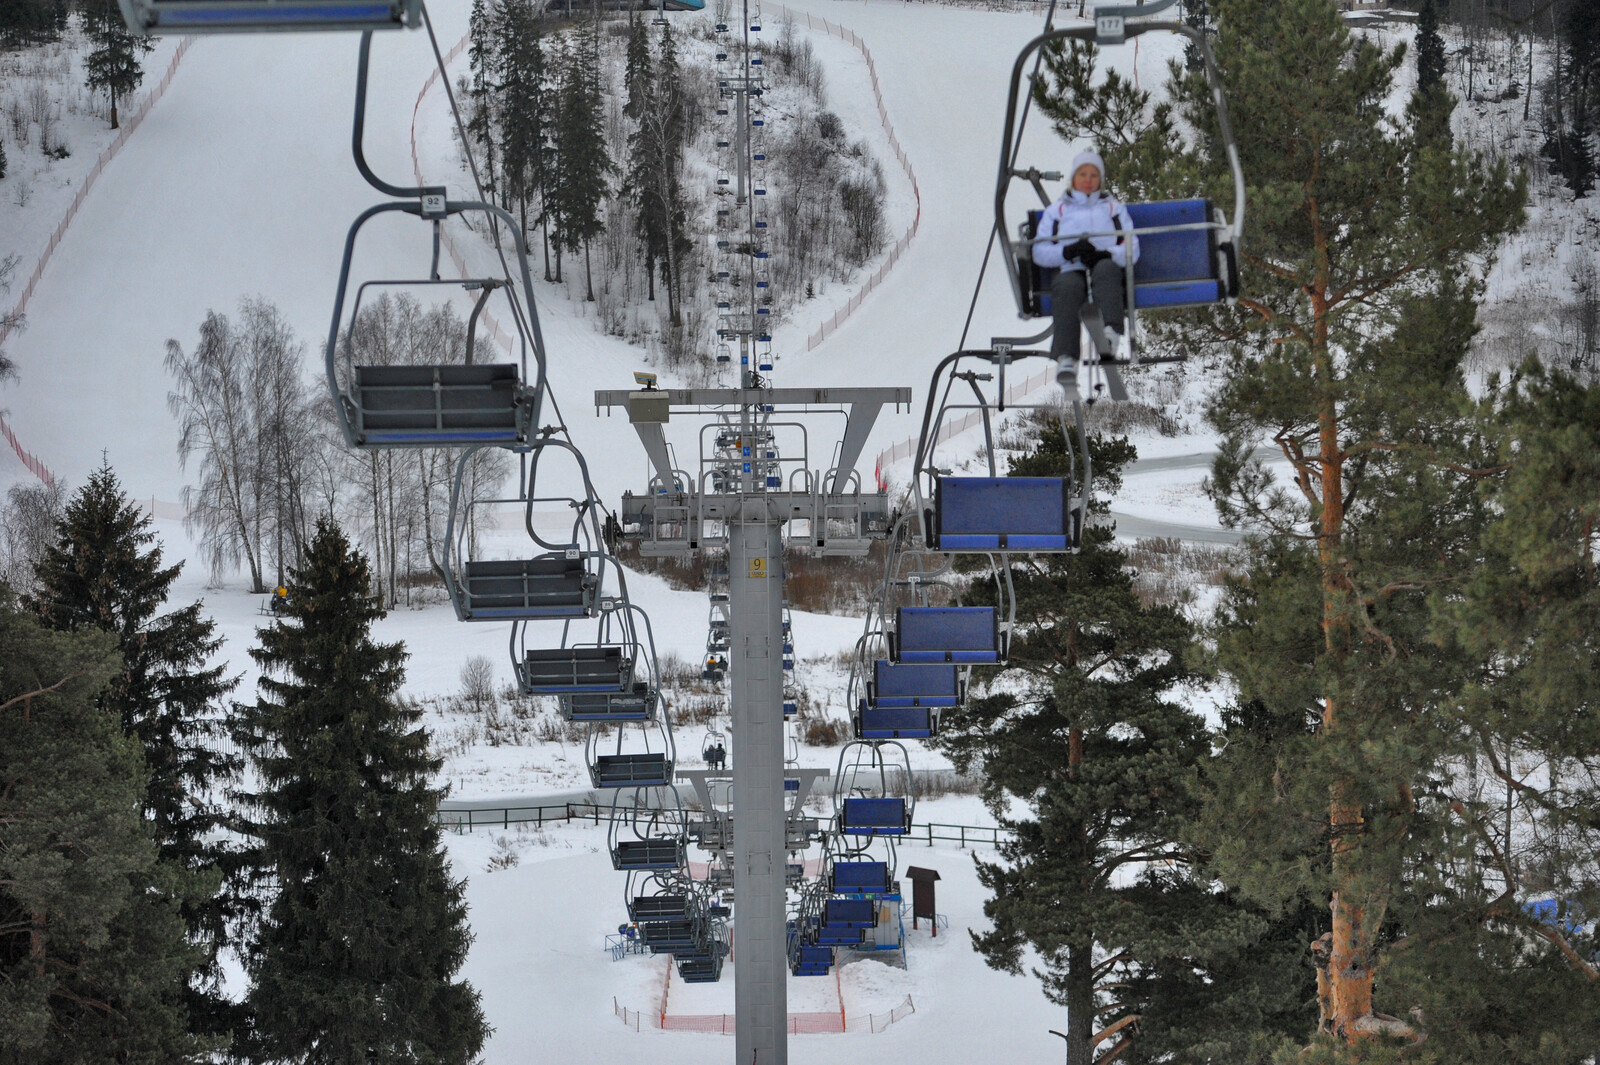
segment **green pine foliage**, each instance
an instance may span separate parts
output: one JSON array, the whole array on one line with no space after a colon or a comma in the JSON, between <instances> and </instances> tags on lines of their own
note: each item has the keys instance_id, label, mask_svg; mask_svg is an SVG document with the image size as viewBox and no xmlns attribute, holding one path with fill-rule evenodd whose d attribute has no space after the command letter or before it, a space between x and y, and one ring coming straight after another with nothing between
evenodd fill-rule
<instances>
[{"instance_id":1,"label":"green pine foliage","mask_svg":"<svg viewBox=\"0 0 1600 1065\"><path fill-rule=\"evenodd\" d=\"M139 810L145 787L140 745L101 704L100 693L124 671L114 637L92 626L77 632L52 630L17 605L9 589L0 584L0 797L5 802L0 824L0 1063L7 1065L79 1065L92 1062L163 1063L202 1061L211 1045L192 1036L184 1007L185 984L204 958L187 944L180 906L187 889L181 871L162 861Z\"/></svg>"},{"instance_id":2,"label":"green pine foliage","mask_svg":"<svg viewBox=\"0 0 1600 1065\"><path fill-rule=\"evenodd\" d=\"M440 794L429 782L441 763L429 754L419 710L400 699L405 651L401 645L374 642L370 626L383 614L371 591L368 564L334 524L324 520L290 586L287 617L262 631L252 655L263 671L259 701L239 708L238 740L249 752L261 786L241 798L253 812L262 872L277 889L248 953L249 1005L254 1024L247 1053L257 1061L464 1063L474 1060L487 1034L476 991L456 977L470 942L462 882L451 879L435 818Z\"/></svg>"},{"instance_id":3,"label":"green pine foliage","mask_svg":"<svg viewBox=\"0 0 1600 1065\"><path fill-rule=\"evenodd\" d=\"M1238 690L1240 714L1203 779L1208 800L1188 838L1240 899L1269 913L1288 914L1312 900L1329 915L1310 952L1319 967L1319 1025L1339 1042L1365 1047L1369 1037L1422 1038L1401 991L1382 977L1392 943L1436 918L1471 921L1471 913L1414 886L1464 856L1471 832L1452 808L1450 766L1468 766L1479 752L1451 696L1478 667L1471 650L1433 623L1434 603L1452 595L1474 562L1487 514L1479 488L1496 471L1474 426L1460 364L1473 332L1484 262L1521 219L1525 182L1453 144L1438 121L1393 122L1384 104L1404 55L1352 37L1331 0L1214 0L1215 46L1249 190L1238 308L1176 316L1166 328L1188 351L1222 358L1230 371L1208 414L1225 441L1210 487L1224 521L1256 532L1241 582L1229 595L1216 628L1216 666ZM1156 107L1125 83L1091 82L1092 54L1064 52L1040 101L1063 129L1094 136L1137 196L1232 198L1209 88L1195 72L1176 71L1172 110ZM1268 441L1292 464L1289 483L1279 484L1247 456ZM1444 979L1421 934L1405 946L1406 963Z\"/></svg>"},{"instance_id":4,"label":"green pine foliage","mask_svg":"<svg viewBox=\"0 0 1600 1065\"><path fill-rule=\"evenodd\" d=\"M162 614L181 564L165 567L148 518L130 501L110 467L102 466L66 504L55 539L35 568L36 588L23 602L52 630L110 633L124 666L99 697L100 707L143 749L143 790L140 806L173 881L183 883L183 913L191 940L204 946L203 965L192 977L191 1015L203 1031L225 1032L231 1008L217 988L220 975L217 960L241 901L235 891L218 892L222 877L235 870L237 857L218 840L229 819L220 790L238 772L238 758L217 752L219 701L237 684L209 662L223 643L198 602Z\"/></svg>"}]
</instances>

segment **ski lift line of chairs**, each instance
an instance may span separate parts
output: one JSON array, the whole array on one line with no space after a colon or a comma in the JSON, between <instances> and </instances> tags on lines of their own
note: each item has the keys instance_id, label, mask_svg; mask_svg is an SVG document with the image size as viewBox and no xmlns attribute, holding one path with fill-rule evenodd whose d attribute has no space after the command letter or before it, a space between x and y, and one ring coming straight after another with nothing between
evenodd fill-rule
<instances>
[{"instance_id":1,"label":"ski lift line of chairs","mask_svg":"<svg viewBox=\"0 0 1600 1065\"><path fill-rule=\"evenodd\" d=\"M1209 200L1200 198L1127 205L1141 248L1139 259L1126 265L1126 315L1134 363L1138 364L1138 316L1140 311L1213 305L1233 301L1239 294L1238 258L1246 207L1244 178L1219 72L1205 34L1180 22L1132 21L1171 7L1173 0L1142 5L1097 8L1094 25L1051 29L1028 43L1015 60L1010 83L995 200L996 228L1021 317L1036 317L1050 314L1049 286L1055 271L1039 269L1031 260L1036 241L1125 236L1119 232L1042 237L1037 234L1038 210L1030 211L1020 225L1020 238L1013 242L1006 201L1014 179L1029 183L1045 207L1051 202L1041 179L1060 176L1016 166L1023 87L1033 85L1026 73L1036 52L1052 43L1071 39L1115 46L1148 32L1171 32L1185 37L1200 57L1211 93L1217 132L1228 162L1234 196L1232 220ZM1112 349L1103 327L1090 332L1103 362Z\"/></svg>"},{"instance_id":2,"label":"ski lift line of chairs","mask_svg":"<svg viewBox=\"0 0 1600 1065\"><path fill-rule=\"evenodd\" d=\"M1002 553L1012 551L1030 553L1073 553L1080 546L1091 467L1080 403L1071 405L1076 434L1067 427L1065 407L1058 412L1076 476L1062 477L1000 477L995 469L992 414L1004 411L1006 368L1033 357L1057 361L1046 352L1017 349L955 351L941 360L933 373L913 473L913 494L925 547L934 552ZM973 407L980 412L990 470L987 477L956 476L935 466L934 451L948 415ZM958 378L972 386L974 403L955 403L950 394ZM989 363L998 372L981 374L954 369L967 359ZM997 380L996 397L991 401L978 384ZM1039 404L1013 404L1011 409L1050 409ZM948 374L942 389L939 381Z\"/></svg>"},{"instance_id":3,"label":"ski lift line of chairs","mask_svg":"<svg viewBox=\"0 0 1600 1065\"><path fill-rule=\"evenodd\" d=\"M198 34L285 31L371 30L410 28L421 26L422 0L118 0L127 28L135 34Z\"/></svg>"}]
</instances>

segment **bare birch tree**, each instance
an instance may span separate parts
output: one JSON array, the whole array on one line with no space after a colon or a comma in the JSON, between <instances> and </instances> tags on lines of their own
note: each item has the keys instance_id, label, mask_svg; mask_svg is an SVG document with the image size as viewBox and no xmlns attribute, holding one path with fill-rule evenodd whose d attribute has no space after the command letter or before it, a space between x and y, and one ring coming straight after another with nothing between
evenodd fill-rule
<instances>
[{"instance_id":1,"label":"bare birch tree","mask_svg":"<svg viewBox=\"0 0 1600 1065\"><path fill-rule=\"evenodd\" d=\"M168 340L166 366L177 384L168 397L169 408L180 421L179 453L186 468L191 457L199 457L199 484L185 487L186 527L198 537L215 580L229 567L245 563L254 592L264 592L269 570L280 582L309 540L316 513L333 511L336 490L327 473L330 436L318 426L327 420L305 375L305 347L276 306L261 298L241 300L236 325L223 315L209 311L192 354L185 354L177 340ZM321 478L321 505L308 514L307 490L313 478Z\"/></svg>"}]
</instances>

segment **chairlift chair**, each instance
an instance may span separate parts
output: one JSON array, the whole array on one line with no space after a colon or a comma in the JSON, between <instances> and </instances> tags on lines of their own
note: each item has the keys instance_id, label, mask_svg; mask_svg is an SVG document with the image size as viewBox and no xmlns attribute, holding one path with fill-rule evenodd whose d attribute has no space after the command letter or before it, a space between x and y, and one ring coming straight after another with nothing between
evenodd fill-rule
<instances>
[{"instance_id":1,"label":"chairlift chair","mask_svg":"<svg viewBox=\"0 0 1600 1065\"><path fill-rule=\"evenodd\" d=\"M464 449L457 462L445 539L445 587L459 619L465 621L569 620L596 617L602 610L601 596L608 568L620 575L619 567L606 548L600 508L583 456L567 440L550 437L525 450L530 457L522 496L513 499L472 499L467 492L465 474L473 454L485 444ZM474 557L473 514L478 507L516 503L524 512L525 529L541 553L522 559L482 559ZM537 480L541 459L548 454L563 453L574 457L586 492L583 498L537 495ZM562 540L546 540L533 525L536 505L560 505L572 511L572 523Z\"/></svg>"},{"instance_id":2,"label":"chairlift chair","mask_svg":"<svg viewBox=\"0 0 1600 1065\"><path fill-rule=\"evenodd\" d=\"M1119 232L1042 237L1037 232L1038 210L1031 210L1015 224L1006 202L1015 182L1028 184L1045 207L1052 201L1041 181L1061 176L1017 165L1025 96L1034 86L1028 71L1038 51L1053 42L1075 40L1115 47L1146 33L1165 32L1184 36L1200 56L1210 89L1221 143L1227 158L1234 196L1231 220L1215 203L1201 198L1126 205L1142 249L1138 261L1125 264L1126 326L1134 365L1139 364L1139 313L1231 303L1239 294L1238 260L1245 214L1245 181L1223 90L1223 83L1205 33L1178 21L1153 21L1148 18L1174 5L1175 0L1154 0L1135 6L1097 6L1093 25L1051 29L1030 41L1017 57L1012 70L995 198L995 224L1020 316L1025 318L1049 315L1052 270L1042 270L1033 263L1032 248L1040 240L1127 236ZM1085 323L1102 363L1113 357L1110 342L1096 312L1085 314ZM1011 238L1014 223L1020 236Z\"/></svg>"},{"instance_id":3,"label":"chairlift chair","mask_svg":"<svg viewBox=\"0 0 1600 1065\"><path fill-rule=\"evenodd\" d=\"M427 219L415 202L382 204L362 214L348 236L324 368L340 426L347 443L359 449L428 448L486 445L513 447L528 444L539 418L544 388L542 347L523 341L519 361L507 362L499 355L478 350L478 321L487 301L498 292L505 296L504 318L523 332L532 332L531 279L526 295L498 278L484 277L451 280L438 278L436 262L427 278L368 280L356 287L347 321L345 313L355 242L362 226L376 215L394 211L416 214L439 225L449 215L488 214L499 220L499 208L473 203L450 204L441 218ZM363 347L355 327L372 290L441 287L463 290L475 298L459 349L438 351L432 360L416 364L391 364ZM534 373L530 380L527 353L535 351Z\"/></svg>"},{"instance_id":4,"label":"chairlift chair","mask_svg":"<svg viewBox=\"0 0 1600 1065\"><path fill-rule=\"evenodd\" d=\"M1071 553L1079 549L1092 470L1080 402L1056 409L1046 404L1007 402L1006 377L1022 372L1022 364L1035 359L1057 361L1046 352L1003 347L957 351L943 358L934 370L913 469L912 491L924 549L949 553ZM1071 461L1070 475L1062 477L1000 477L995 458L994 417L1007 409L1045 409L1060 418ZM974 415L982 429L988 476L959 476L939 465L936 446L951 435L946 427L969 425ZM1008 582L1009 566L999 565L996 570Z\"/></svg>"}]
</instances>

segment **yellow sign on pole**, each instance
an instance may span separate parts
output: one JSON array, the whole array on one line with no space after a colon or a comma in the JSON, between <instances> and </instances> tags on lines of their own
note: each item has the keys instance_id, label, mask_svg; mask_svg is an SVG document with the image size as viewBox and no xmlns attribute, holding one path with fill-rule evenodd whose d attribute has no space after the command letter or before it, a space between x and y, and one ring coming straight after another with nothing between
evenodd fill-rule
<instances>
[{"instance_id":1,"label":"yellow sign on pole","mask_svg":"<svg viewBox=\"0 0 1600 1065\"><path fill-rule=\"evenodd\" d=\"M766 559L762 558L751 558L749 561L749 570L748 577L754 579L762 579L767 578Z\"/></svg>"}]
</instances>

